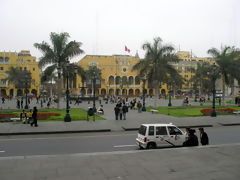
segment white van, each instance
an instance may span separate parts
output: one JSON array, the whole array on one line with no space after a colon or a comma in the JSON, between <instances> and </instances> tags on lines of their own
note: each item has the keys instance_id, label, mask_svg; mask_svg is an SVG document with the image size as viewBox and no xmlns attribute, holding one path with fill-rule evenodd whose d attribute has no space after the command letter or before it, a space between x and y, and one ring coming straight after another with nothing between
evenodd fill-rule
<instances>
[{"instance_id":1,"label":"white van","mask_svg":"<svg viewBox=\"0 0 240 180\"><path fill-rule=\"evenodd\" d=\"M182 146L184 141L186 140L187 134L188 133L184 132L180 129L174 125L170 123L171 124L142 124L139 129L138 133L138 137L136 138L136 142L139 147L142 148L146 149L150 149L158 147L167 147Z\"/></svg>"}]
</instances>

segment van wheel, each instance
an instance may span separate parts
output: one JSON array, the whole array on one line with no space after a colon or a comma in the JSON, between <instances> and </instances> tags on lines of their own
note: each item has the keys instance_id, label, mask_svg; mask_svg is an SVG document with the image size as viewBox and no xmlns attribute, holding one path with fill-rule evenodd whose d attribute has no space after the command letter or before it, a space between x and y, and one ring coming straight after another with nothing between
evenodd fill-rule
<instances>
[{"instance_id":1,"label":"van wheel","mask_svg":"<svg viewBox=\"0 0 240 180\"><path fill-rule=\"evenodd\" d=\"M141 146L139 146L139 150L142 150L144 148Z\"/></svg>"},{"instance_id":2,"label":"van wheel","mask_svg":"<svg viewBox=\"0 0 240 180\"><path fill-rule=\"evenodd\" d=\"M148 143L147 148L148 149L155 149L156 148L156 144L152 142L150 143Z\"/></svg>"}]
</instances>

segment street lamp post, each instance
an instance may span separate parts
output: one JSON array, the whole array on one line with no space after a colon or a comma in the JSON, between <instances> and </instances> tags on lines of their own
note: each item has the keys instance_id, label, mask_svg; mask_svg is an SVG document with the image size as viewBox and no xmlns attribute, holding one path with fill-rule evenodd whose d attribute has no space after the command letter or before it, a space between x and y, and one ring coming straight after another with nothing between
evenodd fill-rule
<instances>
[{"instance_id":1,"label":"street lamp post","mask_svg":"<svg viewBox=\"0 0 240 180\"><path fill-rule=\"evenodd\" d=\"M143 80L143 102L142 111L145 112L146 111L145 102L145 87L146 79L145 78L141 79Z\"/></svg>"},{"instance_id":2,"label":"street lamp post","mask_svg":"<svg viewBox=\"0 0 240 180\"><path fill-rule=\"evenodd\" d=\"M28 105L28 100L27 95L28 91L27 93L28 81L29 78L27 72L25 72L24 76L25 74L25 105L24 109L28 109L29 108Z\"/></svg>"},{"instance_id":3,"label":"street lamp post","mask_svg":"<svg viewBox=\"0 0 240 180\"><path fill-rule=\"evenodd\" d=\"M212 108L211 117L215 117L217 116L215 108L215 104L216 90L215 84L217 79L218 74L217 71L217 65L216 67L215 62L212 66L212 71L213 69L212 73L213 72L212 76L213 84L213 89L212 91L213 95Z\"/></svg>"},{"instance_id":4,"label":"street lamp post","mask_svg":"<svg viewBox=\"0 0 240 180\"><path fill-rule=\"evenodd\" d=\"M93 108L94 114L96 111L96 107L95 100L95 96L96 82L96 74L97 73L93 72Z\"/></svg>"},{"instance_id":5,"label":"street lamp post","mask_svg":"<svg viewBox=\"0 0 240 180\"><path fill-rule=\"evenodd\" d=\"M66 114L64 118L64 121L67 122L71 122L71 119L69 111L70 111L69 108L70 110L69 103L69 74L68 70L69 64L67 64L66 69L67 70L66 75Z\"/></svg>"},{"instance_id":6,"label":"street lamp post","mask_svg":"<svg viewBox=\"0 0 240 180\"><path fill-rule=\"evenodd\" d=\"M171 99L171 91L170 89L168 93L169 97L169 101L168 106L172 106Z\"/></svg>"}]
</instances>

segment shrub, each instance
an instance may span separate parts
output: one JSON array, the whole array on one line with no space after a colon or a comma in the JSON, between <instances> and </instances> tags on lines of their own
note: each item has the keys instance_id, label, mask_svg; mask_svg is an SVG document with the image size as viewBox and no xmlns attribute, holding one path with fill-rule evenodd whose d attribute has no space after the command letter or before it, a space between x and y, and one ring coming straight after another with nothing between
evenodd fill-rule
<instances>
[{"instance_id":1,"label":"shrub","mask_svg":"<svg viewBox=\"0 0 240 180\"><path fill-rule=\"evenodd\" d=\"M235 109L230 108L226 108L224 109L216 109L216 113L219 114L231 114L235 111L238 111ZM202 109L200 110L202 114L206 116L210 116L212 111L212 109Z\"/></svg>"}]
</instances>

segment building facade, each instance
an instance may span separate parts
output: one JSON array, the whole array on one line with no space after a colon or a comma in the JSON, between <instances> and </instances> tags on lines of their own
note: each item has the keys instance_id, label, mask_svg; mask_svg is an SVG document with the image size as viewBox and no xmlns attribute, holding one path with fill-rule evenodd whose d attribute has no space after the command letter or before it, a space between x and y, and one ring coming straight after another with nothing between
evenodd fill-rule
<instances>
[{"instance_id":1,"label":"building facade","mask_svg":"<svg viewBox=\"0 0 240 180\"><path fill-rule=\"evenodd\" d=\"M96 89L96 94L104 96L107 95L121 95L130 97L139 96L143 94L143 87L145 90L145 94L150 95L154 95L154 87L149 87L150 83L146 82L138 76L138 71L132 71L132 67L140 60L138 56L132 57L134 56L122 55L105 56L91 55L87 55L77 63L86 70L91 66L95 66L101 70L101 78L102 78L100 87ZM94 88L88 87L86 83L83 84L78 76L77 81L77 89L76 93L83 95L92 95ZM167 88L165 84L160 89L161 94L165 94Z\"/></svg>"},{"instance_id":2,"label":"building facade","mask_svg":"<svg viewBox=\"0 0 240 180\"><path fill-rule=\"evenodd\" d=\"M30 93L28 94L39 95L40 83L40 71L38 65L36 61L36 57L32 56L31 57L30 51L22 51L18 53L14 52L0 52L0 96L12 96L10 97L20 96L24 95L24 94L26 87L24 87L24 85L18 87L7 80L8 75L7 72L8 71L10 67L17 67L21 69L22 70L26 70L30 72L31 74L31 81L27 90Z\"/></svg>"}]
</instances>

